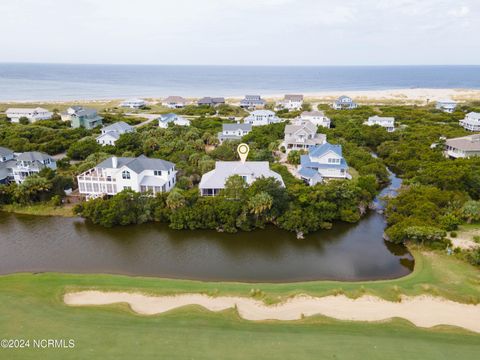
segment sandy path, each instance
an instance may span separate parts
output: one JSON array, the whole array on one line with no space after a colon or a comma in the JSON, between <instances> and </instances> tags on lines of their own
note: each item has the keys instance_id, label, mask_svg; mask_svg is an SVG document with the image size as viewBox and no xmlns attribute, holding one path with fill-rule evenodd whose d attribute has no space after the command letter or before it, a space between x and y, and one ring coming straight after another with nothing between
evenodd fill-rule
<instances>
[{"instance_id":1,"label":"sandy path","mask_svg":"<svg viewBox=\"0 0 480 360\"><path fill-rule=\"evenodd\" d=\"M351 299L343 295L317 298L306 296L296 296L283 303L272 306L266 306L263 302L248 298L240 297L211 297L199 294L189 294L174 296L153 296L136 293L89 291L67 293L64 297L65 303L72 306L83 305L104 305L118 303L128 303L135 312L146 315L158 314L184 306L197 304L211 311L219 311L236 307L241 317L248 320L296 320L306 316L318 314L341 320L368 321L379 321L397 317L405 319L420 327L430 327L438 325L451 325L460 327L480 333L480 305L463 304L443 299L428 296L410 297L404 297L401 302L391 302L372 296L365 296L355 299Z\"/></svg>"}]
</instances>

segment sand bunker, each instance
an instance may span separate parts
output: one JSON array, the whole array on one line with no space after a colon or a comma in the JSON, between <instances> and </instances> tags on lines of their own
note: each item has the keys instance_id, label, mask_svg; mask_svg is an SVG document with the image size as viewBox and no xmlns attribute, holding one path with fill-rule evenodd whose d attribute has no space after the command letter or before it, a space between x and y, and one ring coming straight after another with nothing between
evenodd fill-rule
<instances>
[{"instance_id":1,"label":"sand bunker","mask_svg":"<svg viewBox=\"0 0 480 360\"><path fill-rule=\"evenodd\" d=\"M404 297L401 302L391 302L372 296L365 296L355 299L351 299L345 296L329 296L318 298L307 296L297 296L277 305L269 306L260 301L242 297L211 297L200 294L189 294L174 296L153 296L136 293L89 291L67 293L64 298L65 303L72 306L85 305L105 305L117 303L128 303L135 312L146 315L158 314L188 305L199 305L211 311L219 311L236 307L240 316L248 320L295 320L318 314L341 320L366 321L380 321L396 317L405 319L420 327L430 327L438 325L451 325L460 327L480 333L480 305L474 305L464 304L430 296Z\"/></svg>"}]
</instances>

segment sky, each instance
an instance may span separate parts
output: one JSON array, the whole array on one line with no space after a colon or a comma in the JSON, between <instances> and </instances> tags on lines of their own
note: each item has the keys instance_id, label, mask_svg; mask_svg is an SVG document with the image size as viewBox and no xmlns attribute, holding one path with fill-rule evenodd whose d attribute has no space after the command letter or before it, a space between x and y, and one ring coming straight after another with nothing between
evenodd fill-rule
<instances>
[{"instance_id":1,"label":"sky","mask_svg":"<svg viewBox=\"0 0 480 360\"><path fill-rule=\"evenodd\" d=\"M0 62L17 62L139 64L258 65L419 65L480 64L480 0L202 0L0 0Z\"/></svg>"}]
</instances>

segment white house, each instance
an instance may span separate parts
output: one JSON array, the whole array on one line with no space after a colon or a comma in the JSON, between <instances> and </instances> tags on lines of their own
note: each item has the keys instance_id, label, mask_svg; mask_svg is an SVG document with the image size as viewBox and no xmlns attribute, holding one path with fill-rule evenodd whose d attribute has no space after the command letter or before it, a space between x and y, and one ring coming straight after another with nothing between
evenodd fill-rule
<instances>
[{"instance_id":1,"label":"white house","mask_svg":"<svg viewBox=\"0 0 480 360\"><path fill-rule=\"evenodd\" d=\"M377 125L383 127L388 131L386 132L391 132L395 131L395 121L394 117L382 117L375 115L376 116L369 117L367 121L363 123L365 124L363 125L372 126Z\"/></svg>"},{"instance_id":2,"label":"white house","mask_svg":"<svg viewBox=\"0 0 480 360\"><path fill-rule=\"evenodd\" d=\"M159 119L158 118L159 123L159 127L164 128L168 128L169 124L172 123L175 125L180 126L190 126L190 120L184 118L178 115L173 113L171 113L167 114L161 115Z\"/></svg>"},{"instance_id":3,"label":"white house","mask_svg":"<svg viewBox=\"0 0 480 360\"><path fill-rule=\"evenodd\" d=\"M307 120L302 123L291 125L286 125L284 133L285 133L284 138L283 145L288 153L293 150L307 150L311 147L318 145L324 144L326 141L326 135L317 133L317 126Z\"/></svg>"},{"instance_id":4,"label":"white house","mask_svg":"<svg viewBox=\"0 0 480 360\"><path fill-rule=\"evenodd\" d=\"M162 101L162 105L171 109L182 108L187 104L187 100L184 98L180 96L169 96Z\"/></svg>"},{"instance_id":5,"label":"white house","mask_svg":"<svg viewBox=\"0 0 480 360\"><path fill-rule=\"evenodd\" d=\"M279 110L286 109L290 111L295 110L299 110L302 108L303 102L303 95L286 94L283 99L277 102L277 104L276 109Z\"/></svg>"},{"instance_id":6,"label":"white house","mask_svg":"<svg viewBox=\"0 0 480 360\"><path fill-rule=\"evenodd\" d=\"M327 117L325 115L323 111L303 111L298 119L301 122L305 121L309 121L315 125L318 126L327 127L325 128L330 128L331 124L331 120Z\"/></svg>"},{"instance_id":7,"label":"white house","mask_svg":"<svg viewBox=\"0 0 480 360\"><path fill-rule=\"evenodd\" d=\"M256 110L252 112L251 112L249 116L248 116L244 119L244 123L250 124L253 126L260 126L272 124L281 122L281 119L277 117L273 111L269 110Z\"/></svg>"},{"instance_id":8,"label":"white house","mask_svg":"<svg viewBox=\"0 0 480 360\"><path fill-rule=\"evenodd\" d=\"M280 182L281 186L285 186L281 175L271 170L267 161L247 161L243 162L239 161L217 161L215 165L215 169L203 175L199 185L200 192L201 196L217 196L221 190L225 188L225 185L228 178L234 175L238 175L242 177L248 185L250 185L259 178L263 177L267 178L272 177Z\"/></svg>"},{"instance_id":9,"label":"white house","mask_svg":"<svg viewBox=\"0 0 480 360\"><path fill-rule=\"evenodd\" d=\"M441 110L448 113L453 113L455 110L457 106L457 103L454 101L450 99L446 99L448 100L441 100L436 102L436 109Z\"/></svg>"},{"instance_id":10,"label":"white house","mask_svg":"<svg viewBox=\"0 0 480 360\"><path fill-rule=\"evenodd\" d=\"M145 101L142 99L135 98L133 99L128 99L124 101L119 105L122 107L126 107L134 109L138 109L143 107L146 106L146 101Z\"/></svg>"},{"instance_id":11,"label":"white house","mask_svg":"<svg viewBox=\"0 0 480 360\"><path fill-rule=\"evenodd\" d=\"M480 113L475 112L471 112L466 115L465 119L461 120L460 120L459 124L464 128L467 130L472 131L480 131Z\"/></svg>"},{"instance_id":12,"label":"white house","mask_svg":"<svg viewBox=\"0 0 480 360\"><path fill-rule=\"evenodd\" d=\"M27 152L19 154L15 159L15 165L11 169L14 181L19 184L23 182L28 176L39 173L42 169L47 168L54 170L56 169L56 162L50 155L43 153L34 151L32 152Z\"/></svg>"},{"instance_id":13,"label":"white house","mask_svg":"<svg viewBox=\"0 0 480 360\"><path fill-rule=\"evenodd\" d=\"M222 132L218 132L218 138L221 143L226 140L241 140L243 136L247 135L252 129L252 125L243 123L244 124L238 123L234 124L222 124Z\"/></svg>"},{"instance_id":14,"label":"white house","mask_svg":"<svg viewBox=\"0 0 480 360\"><path fill-rule=\"evenodd\" d=\"M302 155L300 159L300 165L298 171L298 176L311 185L313 185L325 179L351 179L351 176L348 172L348 166L342 155L342 149L341 145L333 145L327 142L324 144L310 148L308 155Z\"/></svg>"},{"instance_id":15,"label":"white house","mask_svg":"<svg viewBox=\"0 0 480 360\"><path fill-rule=\"evenodd\" d=\"M245 95L244 100L243 98L240 102L240 107L247 109L255 109L262 108L266 105L266 101L262 99L260 95Z\"/></svg>"},{"instance_id":16,"label":"white house","mask_svg":"<svg viewBox=\"0 0 480 360\"><path fill-rule=\"evenodd\" d=\"M480 134L476 134L463 137L455 138L451 139L447 139L445 143L445 155L451 158L467 158L475 156L480 156Z\"/></svg>"},{"instance_id":17,"label":"white house","mask_svg":"<svg viewBox=\"0 0 480 360\"><path fill-rule=\"evenodd\" d=\"M354 109L358 107L357 103L356 103L349 97L344 95L335 100L332 105L333 109L338 110L345 110Z\"/></svg>"},{"instance_id":18,"label":"white house","mask_svg":"<svg viewBox=\"0 0 480 360\"><path fill-rule=\"evenodd\" d=\"M103 127L101 131L101 135L96 138L97 143L103 146L110 145L114 146L116 141L120 138L120 135L127 133L134 132L136 128L122 121L120 121L107 126Z\"/></svg>"},{"instance_id":19,"label":"white house","mask_svg":"<svg viewBox=\"0 0 480 360\"><path fill-rule=\"evenodd\" d=\"M46 120L51 119L53 113L43 108L38 107L36 108L10 108L6 110L6 114L9 119L14 123L19 123L20 118L24 117L28 119L31 124L39 120Z\"/></svg>"},{"instance_id":20,"label":"white house","mask_svg":"<svg viewBox=\"0 0 480 360\"><path fill-rule=\"evenodd\" d=\"M105 160L93 168L77 176L79 190L80 194L84 194L89 199L99 197L106 195L114 195L122 191L127 189L139 192L150 192L154 194L169 191L175 186L176 180L176 175L175 164L161 159L148 158L142 155L136 158L124 157L111 157Z\"/></svg>"}]
</instances>

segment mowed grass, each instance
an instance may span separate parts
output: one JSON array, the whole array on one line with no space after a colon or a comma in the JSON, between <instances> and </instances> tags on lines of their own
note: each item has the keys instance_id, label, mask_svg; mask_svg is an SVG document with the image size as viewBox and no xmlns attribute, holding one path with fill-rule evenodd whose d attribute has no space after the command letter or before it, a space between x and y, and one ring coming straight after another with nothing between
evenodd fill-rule
<instances>
[{"instance_id":1,"label":"mowed grass","mask_svg":"<svg viewBox=\"0 0 480 360\"><path fill-rule=\"evenodd\" d=\"M209 283L190 281L106 275L18 274L0 277L0 338L42 339L47 338L75 339L75 349L0 349L0 359L97 359L251 359L455 359L477 359L480 352L480 335L451 327L439 327L432 329L420 329L401 319L378 323L350 322L338 321L319 316L292 322L267 321L253 322L241 319L233 309L219 313L213 313L197 306L189 306L156 316L142 316L134 313L124 304L90 307L68 307L62 301L64 293L72 290L91 289L134 291L161 294L192 293L196 292L218 295L236 294L244 296L254 296L267 302L276 302L294 294L305 293L317 296L343 292L350 296L357 296L368 293L396 300L400 294L415 295L427 293L466 302L478 301L480 293L480 279L478 270L454 258L438 253L424 253L414 250L418 266L411 275L401 279L386 281L349 283L333 282L317 282L282 284Z\"/></svg>"}]
</instances>

